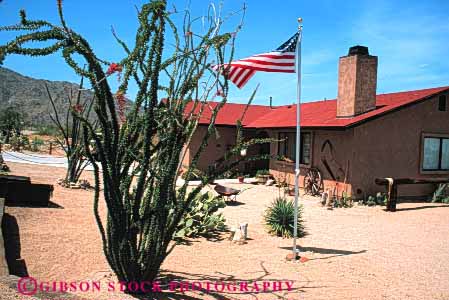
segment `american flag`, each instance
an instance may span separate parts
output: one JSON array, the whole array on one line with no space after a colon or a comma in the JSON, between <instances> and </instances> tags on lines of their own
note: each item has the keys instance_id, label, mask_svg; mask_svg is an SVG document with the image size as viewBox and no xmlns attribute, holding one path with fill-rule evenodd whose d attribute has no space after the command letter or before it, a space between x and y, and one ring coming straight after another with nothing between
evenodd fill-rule
<instances>
[{"instance_id":1,"label":"american flag","mask_svg":"<svg viewBox=\"0 0 449 300\"><path fill-rule=\"evenodd\" d=\"M242 88L257 71L272 72L295 73L295 60L296 46L298 41L301 37L301 33L299 30L297 33L275 50L271 52L256 55L243 59L231 62L230 64L216 65L212 67L215 70L220 72L236 85L238 88Z\"/></svg>"}]
</instances>

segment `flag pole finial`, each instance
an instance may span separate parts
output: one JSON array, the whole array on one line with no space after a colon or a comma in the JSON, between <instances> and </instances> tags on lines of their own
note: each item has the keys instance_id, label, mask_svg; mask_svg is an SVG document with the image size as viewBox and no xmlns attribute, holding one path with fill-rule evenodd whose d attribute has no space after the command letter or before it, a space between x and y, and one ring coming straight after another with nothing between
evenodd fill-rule
<instances>
[{"instance_id":1,"label":"flag pole finial","mask_svg":"<svg viewBox=\"0 0 449 300\"><path fill-rule=\"evenodd\" d=\"M303 20L300 16L297 20L300 25L303 21Z\"/></svg>"}]
</instances>

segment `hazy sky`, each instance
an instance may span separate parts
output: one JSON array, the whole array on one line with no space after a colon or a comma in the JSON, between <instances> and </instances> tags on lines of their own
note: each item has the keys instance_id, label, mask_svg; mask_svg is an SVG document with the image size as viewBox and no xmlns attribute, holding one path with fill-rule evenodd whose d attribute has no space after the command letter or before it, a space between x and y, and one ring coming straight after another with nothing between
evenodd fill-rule
<instances>
[{"instance_id":1,"label":"hazy sky","mask_svg":"<svg viewBox=\"0 0 449 300\"><path fill-rule=\"evenodd\" d=\"M335 98L337 91L337 78L338 58L347 54L348 48L358 44L368 46L370 54L379 56L378 93L399 91L449 85L449 1L443 0L416 1L356 0L337 1L333 0L295 1L291 0L275 1L248 0L244 27L238 36L235 58L241 58L275 49L293 34L297 27L297 17L304 17L304 28L302 66L303 82L302 89L304 101L309 101ZM110 61L119 61L124 54L114 41L110 29L112 24L121 37L132 42L137 24L135 5L139 6L145 1L64 0L64 9L69 25L87 38L99 56ZM296 102L296 74L267 73L258 72L242 90L233 87L230 94L230 102L245 102L258 82L260 86L255 103L267 105L270 95L276 105ZM33 58L18 56L7 56L4 66L26 75L38 78L78 82L77 76L64 62L60 54L47 57ZM0 26L15 24L18 20L18 10L25 8L30 18L45 19L58 23L56 0L2 0L0 4ZM205 13L209 1L190 0L190 8L193 15L198 16ZM233 11L242 6L243 0L226 0L224 4L224 11ZM0 33L0 45L14 36L9 33ZM179 10L187 6L188 1L171 1ZM136 89L131 88L127 96L133 98Z\"/></svg>"}]
</instances>

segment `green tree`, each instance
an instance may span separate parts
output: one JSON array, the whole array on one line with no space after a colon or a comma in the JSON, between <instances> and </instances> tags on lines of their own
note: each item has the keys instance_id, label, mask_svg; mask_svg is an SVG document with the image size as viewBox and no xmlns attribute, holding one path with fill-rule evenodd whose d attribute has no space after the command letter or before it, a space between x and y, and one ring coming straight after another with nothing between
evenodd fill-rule
<instances>
[{"instance_id":1,"label":"green tree","mask_svg":"<svg viewBox=\"0 0 449 300\"><path fill-rule=\"evenodd\" d=\"M20 135L22 129L24 124L24 115L19 109L14 106L9 106L0 110L0 129L1 133L4 138L4 143L9 143L10 139L13 134Z\"/></svg>"},{"instance_id":2,"label":"green tree","mask_svg":"<svg viewBox=\"0 0 449 300\"><path fill-rule=\"evenodd\" d=\"M17 30L22 33L15 39L0 47L0 61L8 54L18 54L36 56L48 55L60 51L68 65L80 75L88 79L95 96L94 112L98 120L98 134L91 122L80 114L76 114L82 122L86 154L94 167L95 181L94 212L103 242L105 256L119 280L126 281L154 280L157 276L161 265L173 247L172 239L179 223L191 203L206 184L221 174L236 167L243 160L259 159L263 157L239 157L240 150L261 143L268 143L270 139L244 140L240 121L237 121L237 143L220 162L201 175L200 184L191 190L187 188L187 182L177 189L176 184L186 150L185 145L189 145L202 117L208 117L207 132L185 173L188 180L196 168L210 137L216 134L215 122L218 113L228 99L228 81L213 70L214 65L220 66L220 72L229 72L228 64L233 58L235 37L241 23L233 31L221 33L223 22L236 14L222 15L221 11L210 5L207 16L192 19L188 11L182 13L183 24L177 26L171 16L177 11L168 11L165 0L153 0L138 9L138 26L133 44L129 46L113 32L125 55L121 62L113 63L97 57L87 40L67 25L62 9L62 1L58 1L58 9L61 25L55 25L43 20L29 20L21 10L21 24L0 28L2 30ZM137 85L137 93L131 109L124 111L124 98L131 82ZM104 225L98 210L100 180L107 209L107 219ZM113 93L109 82L117 72L121 74L117 91ZM93 137L100 166L95 163L87 136ZM213 107L207 100L219 93L221 99ZM27 44L35 41L46 42L45 47L32 47Z\"/></svg>"}]
</instances>

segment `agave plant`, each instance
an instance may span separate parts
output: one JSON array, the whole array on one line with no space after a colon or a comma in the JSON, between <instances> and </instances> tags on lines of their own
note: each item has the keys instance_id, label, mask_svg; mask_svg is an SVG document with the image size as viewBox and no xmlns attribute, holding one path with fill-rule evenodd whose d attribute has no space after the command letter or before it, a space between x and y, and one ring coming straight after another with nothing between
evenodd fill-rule
<instances>
[{"instance_id":1,"label":"agave plant","mask_svg":"<svg viewBox=\"0 0 449 300\"><path fill-rule=\"evenodd\" d=\"M441 202L439 203L444 203L449 204L449 184L440 184L435 191L432 198L432 202L436 203Z\"/></svg>"},{"instance_id":2,"label":"agave plant","mask_svg":"<svg viewBox=\"0 0 449 300\"><path fill-rule=\"evenodd\" d=\"M289 238L293 236L294 226L294 206L293 202L288 200L284 197L278 197L267 209L265 212L264 219L269 233L280 237ZM301 204L298 207L298 220L297 224L298 232L298 236L301 237L305 235L304 224L302 217L302 212L303 208Z\"/></svg>"}]
</instances>

